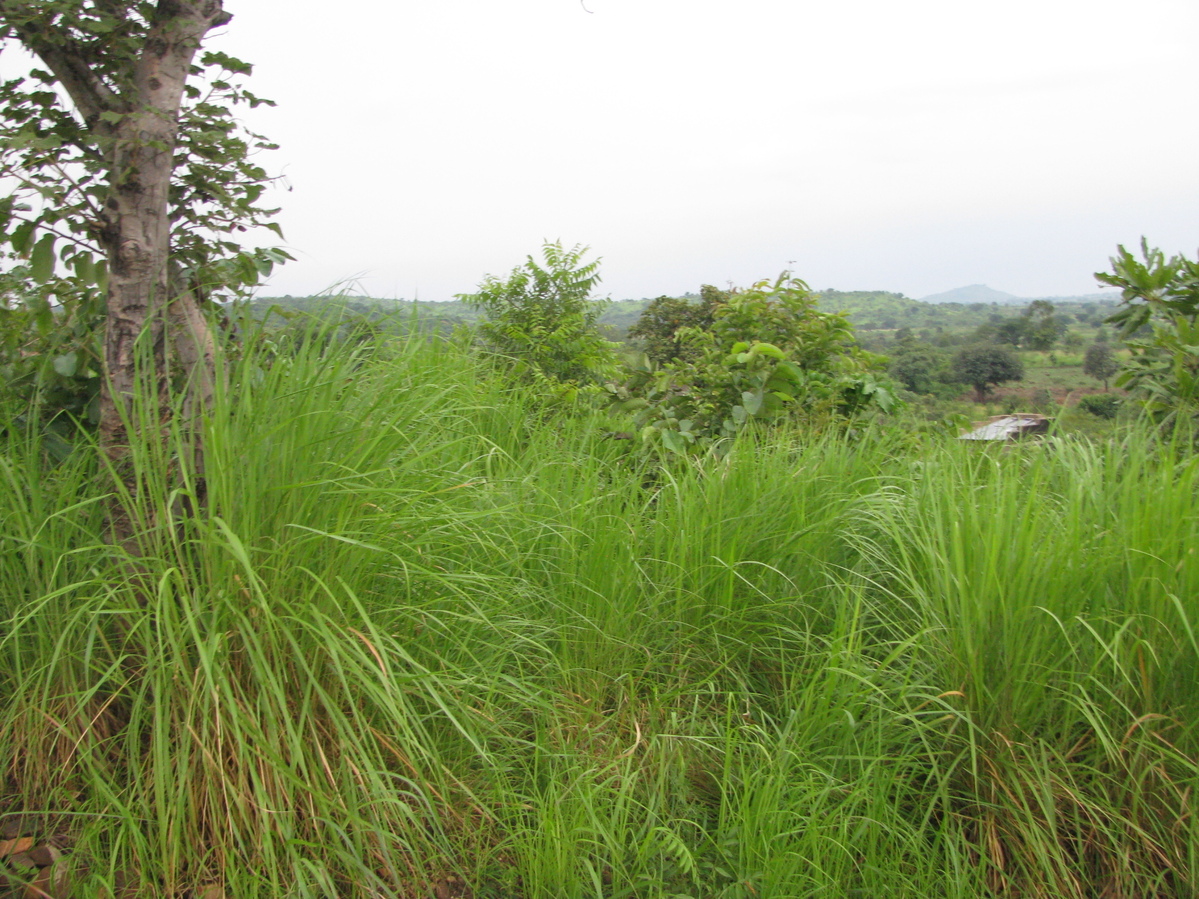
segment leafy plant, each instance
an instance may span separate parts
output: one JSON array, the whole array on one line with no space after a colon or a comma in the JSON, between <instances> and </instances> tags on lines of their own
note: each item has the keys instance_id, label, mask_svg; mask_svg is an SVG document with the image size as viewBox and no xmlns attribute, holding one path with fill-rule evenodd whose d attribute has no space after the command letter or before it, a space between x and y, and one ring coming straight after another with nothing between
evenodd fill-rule
<instances>
[{"instance_id":1,"label":"leafy plant","mask_svg":"<svg viewBox=\"0 0 1199 899\"><path fill-rule=\"evenodd\" d=\"M269 177L252 157L274 145L238 124L236 107L269 104L239 84L251 66L225 54L198 50L207 31L231 20L219 2L113 3L55 0L35 4L0 1L0 47L22 46L36 58L27 75L0 82L0 174L10 191L0 202L0 303L5 309L0 363L12 376L7 386L50 417L65 411L100 422L100 442L114 464L125 456L134 395L145 389L159 398L165 428L175 394L186 394L189 416L211 402L216 380L212 299L241 295L288 255L279 249L244 249L238 235L257 225L279 232L261 201Z\"/></svg>"},{"instance_id":2,"label":"leafy plant","mask_svg":"<svg viewBox=\"0 0 1199 899\"><path fill-rule=\"evenodd\" d=\"M599 260L583 261L589 248L578 245L566 250L560 242L546 242L542 248L542 263L530 256L504 279L488 275L476 293L458 295L458 299L484 311L487 317L477 328L487 351L510 362L515 373L526 382L549 382L549 386L576 388L594 384L616 372L616 357L612 345L600 335L597 323L605 304L591 299L591 293L600 280Z\"/></svg>"},{"instance_id":3,"label":"leafy plant","mask_svg":"<svg viewBox=\"0 0 1199 899\"><path fill-rule=\"evenodd\" d=\"M694 303L685 298L660 297L651 302L628 332L629 336L643 340L645 354L654 365L661 365L678 360L695 349L686 342L683 332L687 329L696 328L707 331L714 324L714 311L732 295L711 285L702 285L700 293L700 302Z\"/></svg>"},{"instance_id":4,"label":"leafy plant","mask_svg":"<svg viewBox=\"0 0 1199 899\"><path fill-rule=\"evenodd\" d=\"M1086 395L1079 400L1078 405L1080 409L1102 419L1114 419L1119 411L1120 401L1118 396L1109 393Z\"/></svg>"},{"instance_id":5,"label":"leafy plant","mask_svg":"<svg viewBox=\"0 0 1199 899\"><path fill-rule=\"evenodd\" d=\"M1012 350L996 344L977 344L962 349L953 357L952 368L955 377L963 383L969 384L974 388L977 402L985 402L990 386L1024 378L1024 365Z\"/></svg>"},{"instance_id":6,"label":"leafy plant","mask_svg":"<svg viewBox=\"0 0 1199 899\"><path fill-rule=\"evenodd\" d=\"M1142 239L1142 262L1121 245L1111 261L1113 271L1094 275L1099 282L1121 288L1123 308L1109 318L1109 322L1119 325L1131 354L1116 382L1118 386L1126 387L1138 397L1145 408L1163 424L1172 425L1183 420L1193 420L1199 413L1199 263L1178 255L1167 259L1160 249L1152 248ZM1147 337L1137 336L1145 326L1151 330Z\"/></svg>"},{"instance_id":7,"label":"leafy plant","mask_svg":"<svg viewBox=\"0 0 1199 899\"><path fill-rule=\"evenodd\" d=\"M1119 371L1120 365L1112 349L1107 343L1097 342L1086 348L1083 364L1084 373L1102 382L1105 390L1108 390L1108 380Z\"/></svg>"},{"instance_id":8,"label":"leafy plant","mask_svg":"<svg viewBox=\"0 0 1199 899\"><path fill-rule=\"evenodd\" d=\"M751 421L771 422L802 414L814 420L849 416L871 405L888 412L895 401L889 389L872 376L883 360L861 350L854 342L851 326L844 315L818 311L815 297L804 282L785 273L774 282L760 281L744 291L733 291L713 309L711 328L682 328L674 333L684 348L679 358L658 370L637 372L628 387L638 408L636 419L643 440L674 453L721 451Z\"/></svg>"}]
</instances>

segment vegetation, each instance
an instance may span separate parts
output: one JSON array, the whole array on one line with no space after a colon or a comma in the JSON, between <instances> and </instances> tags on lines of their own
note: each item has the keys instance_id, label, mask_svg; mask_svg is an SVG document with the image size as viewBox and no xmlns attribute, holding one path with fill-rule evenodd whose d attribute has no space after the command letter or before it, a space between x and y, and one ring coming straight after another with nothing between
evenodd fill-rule
<instances>
[{"instance_id":1,"label":"vegetation","mask_svg":"<svg viewBox=\"0 0 1199 899\"><path fill-rule=\"evenodd\" d=\"M813 426L836 415L852 416L871 404L888 412L893 404L891 393L870 374L883 361L860 350L852 339L852 329L843 315L818 311L815 298L805 283L785 273L774 282L762 281L744 290L721 292L705 286L705 301L689 319L683 317L684 310L656 300L636 329L650 336L656 352L670 359L662 369L637 371L624 387L609 387L623 409L635 411L641 439L676 453L726 453L736 435L752 422L778 423L802 418ZM711 321L708 328L673 324L675 320Z\"/></svg>"},{"instance_id":2,"label":"vegetation","mask_svg":"<svg viewBox=\"0 0 1199 899\"><path fill-rule=\"evenodd\" d=\"M1120 365L1111 347L1105 343L1095 343L1087 348L1084 357L1083 369L1086 374L1102 382L1105 392L1108 388L1108 380L1119 371Z\"/></svg>"},{"instance_id":3,"label":"vegetation","mask_svg":"<svg viewBox=\"0 0 1199 899\"><path fill-rule=\"evenodd\" d=\"M4 599L0 662L3 819L37 840L69 834L74 846L58 863L80 894L364 897L384 895L735 897L804 895L1170 897L1195 893L1199 779L1198 571L1185 554L1199 536L1193 489L1196 459L1132 430L1120 441L998 453L900 431L746 434L722 460L655 462L604 436L618 422L576 405L545 421L538 398L459 345L416 337L376 346L309 340L283 357L249 349L235 364L206 424L206 504L195 471L171 472L185 456L147 438L131 454L146 491L123 499L149 545L133 584L122 548L104 541L94 452L48 464L37 431L9 432L0 455L0 594ZM158 487L169 481L191 485L173 496Z\"/></svg>"},{"instance_id":4,"label":"vegetation","mask_svg":"<svg viewBox=\"0 0 1199 899\"><path fill-rule=\"evenodd\" d=\"M224 344L200 311L206 297L237 292L283 256L241 250L219 235L260 220L261 181L229 106L258 100L219 75L207 96L186 81L199 67L237 75L247 67L220 55L194 56L206 30L227 20L219 2L130 4L0 0L0 39L23 42L48 68L4 85L0 169L18 188L0 207L5 245L0 336L0 894L185 899L371 899L406 896L524 899L783 899L818 896L1168 898L1199 895L1199 580L1194 421L1199 411L1199 267L1144 246L1140 262L1122 248L1102 281L1123 290L1124 385L1157 421L1127 421L1119 395L1106 393L1079 403L1103 439L1059 437L998 450L956 441L956 414L932 423L900 418L879 356L860 345L847 315L822 303L864 301L861 294L817 295L793 277L654 302L634 333L653 358L617 383L617 357L599 329L598 263L558 243L460 300L482 317L465 341L409 318L406 328L345 297L306 321L285 309L277 331L247 315ZM940 324L881 321L872 338L895 348L892 370L918 402L971 384L978 398L1026 373L1051 406L1045 371L1083 365L1081 337L1052 303L1035 301L1017 318L979 306L932 313L893 293L880 299Z\"/></svg>"},{"instance_id":5,"label":"vegetation","mask_svg":"<svg viewBox=\"0 0 1199 899\"><path fill-rule=\"evenodd\" d=\"M650 303L627 332L630 338L639 339L646 355L652 364L659 365L677 361L694 361L699 351L698 345L687 340L687 336L697 331L706 332L713 327L717 308L729 301L731 295L729 291L722 291L710 285L701 287L699 302L693 302L686 298L659 297Z\"/></svg>"},{"instance_id":6,"label":"vegetation","mask_svg":"<svg viewBox=\"0 0 1199 899\"><path fill-rule=\"evenodd\" d=\"M963 348L953 358L953 371L957 379L972 386L979 402L984 402L990 386L1021 379L1024 375L1024 368L1019 358L1008 348L993 344L979 344L974 346Z\"/></svg>"},{"instance_id":7,"label":"vegetation","mask_svg":"<svg viewBox=\"0 0 1199 899\"><path fill-rule=\"evenodd\" d=\"M6 310L0 364L28 397L51 404L34 406L35 415L76 414L94 422L121 492L139 490L126 465L135 394L149 392L159 397L159 422L150 430L167 429L172 413L198 419L212 399L219 376L215 366L217 335L205 308L211 299L253 285L285 252L245 250L229 235L266 222L272 212L258 205L268 176L251 158L252 151L270 146L258 136L241 131L233 108L265 102L235 83L250 67L222 53L198 53L206 32L230 21L220 2L110 3L57 0L35 3L1 0L0 47L21 46L38 60L27 76L0 84L0 177L15 188L0 202L0 305ZM130 523L117 514L111 520L112 538L136 549ZM197 430L187 452L203 454ZM204 89L188 80L207 73ZM181 407L172 400L181 393L188 399Z\"/></svg>"},{"instance_id":8,"label":"vegetation","mask_svg":"<svg viewBox=\"0 0 1199 899\"><path fill-rule=\"evenodd\" d=\"M545 244L542 249L543 262L539 263L531 255L504 280L488 275L477 293L458 296L459 300L484 312L487 318L477 327L487 351L503 359L524 379L547 381L575 387L590 385L616 372L616 358L612 345L600 334L597 323L604 305L590 297L599 280L599 261L583 262L587 248L578 246L565 250L559 242Z\"/></svg>"},{"instance_id":9,"label":"vegetation","mask_svg":"<svg viewBox=\"0 0 1199 899\"><path fill-rule=\"evenodd\" d=\"M1097 417L1105 419L1115 419L1120 406L1120 398L1108 393L1083 396L1079 401L1079 408Z\"/></svg>"},{"instance_id":10,"label":"vegetation","mask_svg":"<svg viewBox=\"0 0 1199 899\"><path fill-rule=\"evenodd\" d=\"M1199 414L1199 320L1199 263L1180 256L1167 259L1159 249L1151 249L1143 240L1141 262L1121 245L1112 261L1112 272L1095 275L1100 281L1121 288L1124 307L1110 320L1119 326L1132 354L1117 383L1132 390L1149 412L1164 426L1192 425Z\"/></svg>"}]
</instances>

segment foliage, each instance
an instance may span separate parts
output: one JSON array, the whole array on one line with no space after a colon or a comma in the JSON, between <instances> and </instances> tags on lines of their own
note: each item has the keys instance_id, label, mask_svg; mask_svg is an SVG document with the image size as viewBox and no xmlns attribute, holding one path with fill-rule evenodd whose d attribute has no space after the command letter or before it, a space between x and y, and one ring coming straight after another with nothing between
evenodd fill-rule
<instances>
[{"instance_id":1,"label":"foliage","mask_svg":"<svg viewBox=\"0 0 1199 899\"><path fill-rule=\"evenodd\" d=\"M908 342L890 357L888 372L908 390L918 394L928 394L936 392L952 380L947 353L929 346Z\"/></svg>"},{"instance_id":2,"label":"foliage","mask_svg":"<svg viewBox=\"0 0 1199 899\"><path fill-rule=\"evenodd\" d=\"M99 334L103 320L109 275L104 245L104 212L114 176L113 155L118 124L136 113L129 81L133 63L154 20L153 4L109 4L56 0L39 4L0 3L0 43L8 47L32 34L88 67L101 108L90 110L67 106L58 76L35 65L27 75L0 83L0 176L11 188L0 204L0 363L7 387L52 416L61 411L95 420L102 356ZM191 71L196 83L185 83L169 202L172 280L204 302L246 295L273 266L291 257L279 249L246 249L238 235L258 225L280 233L269 218L275 211L259 203L270 178L254 157L274 145L239 124L237 109L272 103L249 92L239 81L251 73L250 65L222 53L204 53Z\"/></svg>"},{"instance_id":3,"label":"foliage","mask_svg":"<svg viewBox=\"0 0 1199 899\"><path fill-rule=\"evenodd\" d=\"M937 435L777 434L711 465L683 465L652 481L590 416L538 421L539 397L453 345L414 337L379 351L309 340L286 368L246 350L207 421L209 504L181 521L172 501L196 501L197 482L171 498L154 489L123 498L140 520L167 519L137 574L154 588L137 591L118 548L103 542L94 453L46 466L36 437L0 440L0 790L7 829L28 823L70 850L71 895L339 899L391 896L568 897L979 897L1176 899L1199 891L1194 847L1199 844L1199 570L1189 552L1199 539L1194 490L1199 464L1134 430L1118 442L1067 441L995 452ZM150 489L179 464L150 433L135 437L134 463ZM10 852L5 892L25 893Z\"/></svg>"},{"instance_id":4,"label":"foliage","mask_svg":"<svg viewBox=\"0 0 1199 899\"><path fill-rule=\"evenodd\" d=\"M953 357L952 368L954 375L960 382L968 384L974 388L978 402L984 402L990 386L1016 380L1021 380L1024 376L1024 365L1016 354L1009 349L995 344L977 344L962 349Z\"/></svg>"},{"instance_id":5,"label":"foliage","mask_svg":"<svg viewBox=\"0 0 1199 899\"><path fill-rule=\"evenodd\" d=\"M760 281L746 290L730 292L713 310L710 329L681 328L673 335L684 347L679 358L655 372L647 369L637 374L622 392L612 389L627 409L636 409L642 439L676 453L724 452L733 437L752 421L773 422L803 414L813 421L853 415L870 406L889 411L894 401L891 391L873 375L882 360L860 350L853 341L852 328L843 315L818 311L815 298L805 283L785 273L774 282Z\"/></svg>"},{"instance_id":6,"label":"foliage","mask_svg":"<svg viewBox=\"0 0 1199 899\"><path fill-rule=\"evenodd\" d=\"M1047 300L1035 300L1022 312L1023 324L1023 340L1030 349L1044 351L1051 350L1058 340L1066 332L1066 324L1055 312L1055 305Z\"/></svg>"},{"instance_id":7,"label":"foliage","mask_svg":"<svg viewBox=\"0 0 1199 899\"><path fill-rule=\"evenodd\" d=\"M700 348L685 339L685 332L690 329L707 330L713 326L716 309L728 301L732 294L709 285L702 285L698 304L683 298L660 297L651 302L628 332L628 337L641 339L641 347L652 364L661 365L676 361L693 361Z\"/></svg>"},{"instance_id":8,"label":"foliage","mask_svg":"<svg viewBox=\"0 0 1199 899\"><path fill-rule=\"evenodd\" d=\"M1123 308L1107 320L1119 326L1132 355L1115 383L1130 389L1160 422L1171 425L1199 417L1199 262L1178 255L1167 259L1161 250L1149 247L1146 240L1142 240L1142 262L1122 246L1111 260L1112 272L1095 274L1098 281L1121 289ZM1146 337L1138 336L1146 327L1151 331Z\"/></svg>"},{"instance_id":9,"label":"foliage","mask_svg":"<svg viewBox=\"0 0 1199 899\"><path fill-rule=\"evenodd\" d=\"M995 342L1018 348L1025 339L1028 325L1027 319L1021 317L1007 320L994 325L994 338Z\"/></svg>"},{"instance_id":10,"label":"foliage","mask_svg":"<svg viewBox=\"0 0 1199 899\"><path fill-rule=\"evenodd\" d=\"M590 298L600 280L598 260L584 262L588 248L578 245L565 250L560 242L546 243L542 246L542 263L529 256L524 264L513 269L506 280L487 275L476 293L459 295L458 299L487 313L478 329L487 351L509 361L521 379L571 387L592 385L615 372L615 355L612 345L602 337L596 325L605 305Z\"/></svg>"},{"instance_id":11,"label":"foliage","mask_svg":"<svg viewBox=\"0 0 1199 899\"><path fill-rule=\"evenodd\" d=\"M1115 418L1119 410L1120 400L1118 396L1108 393L1094 394L1085 395L1079 399L1078 405L1080 409L1099 418L1111 420Z\"/></svg>"},{"instance_id":12,"label":"foliage","mask_svg":"<svg viewBox=\"0 0 1199 899\"><path fill-rule=\"evenodd\" d=\"M1085 374L1102 382L1105 390L1108 389L1108 381L1120 368L1120 364L1110 346L1105 343L1098 342L1087 347L1084 357L1083 368Z\"/></svg>"}]
</instances>

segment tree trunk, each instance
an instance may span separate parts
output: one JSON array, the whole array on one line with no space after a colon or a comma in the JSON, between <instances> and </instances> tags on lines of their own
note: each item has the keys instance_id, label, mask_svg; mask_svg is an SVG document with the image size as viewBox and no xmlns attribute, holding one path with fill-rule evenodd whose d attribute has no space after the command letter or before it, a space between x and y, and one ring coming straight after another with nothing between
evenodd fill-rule
<instances>
[{"instance_id":1,"label":"tree trunk","mask_svg":"<svg viewBox=\"0 0 1199 899\"><path fill-rule=\"evenodd\" d=\"M230 19L218 0L159 0L141 49L119 94L79 73L86 70L85 60L72 59L57 47L40 54L61 79L96 138L108 168L108 194L100 225L101 242L107 256L109 273L105 338L105 382L101 393L100 444L131 497L137 499L138 482L130 466L131 429L154 427L156 439L166 440L175 409L182 409L192 459L180 461L202 471L202 448L197 426L212 397L215 370L214 337L193 293L171 276L169 198L184 85L202 40L209 29ZM110 520L111 539L137 555L136 526L117 503ZM178 405L179 391L187 397Z\"/></svg>"}]
</instances>

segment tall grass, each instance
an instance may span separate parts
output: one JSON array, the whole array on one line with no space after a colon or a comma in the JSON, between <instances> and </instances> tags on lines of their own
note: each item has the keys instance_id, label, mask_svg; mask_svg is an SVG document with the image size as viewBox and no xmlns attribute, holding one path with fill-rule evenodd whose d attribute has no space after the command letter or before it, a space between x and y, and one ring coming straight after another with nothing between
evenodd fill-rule
<instances>
[{"instance_id":1,"label":"tall grass","mask_svg":"<svg viewBox=\"0 0 1199 899\"><path fill-rule=\"evenodd\" d=\"M1196 680L1199 670L1194 462L1133 435L1120 445L1060 444L1001 454L952 445L917 448L886 435L747 440L723 461L685 466L645 460L596 413L547 409L446 344L416 340L377 347L302 346L292 357L239 359L207 425L205 470L180 472L172 446L146 439L132 456L145 487L126 503L143 530L145 555L133 564L102 539L106 475L88 450L52 466L33 439L10 435L0 458L0 750L5 814L24 813L27 828L75 837L68 864L80 895L181 896L219 887L228 896L794 897L824 895L1174 896L1195 894Z\"/></svg>"}]
</instances>

